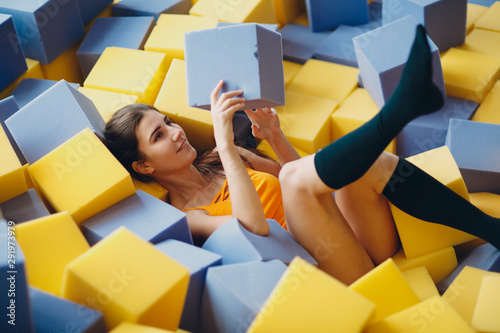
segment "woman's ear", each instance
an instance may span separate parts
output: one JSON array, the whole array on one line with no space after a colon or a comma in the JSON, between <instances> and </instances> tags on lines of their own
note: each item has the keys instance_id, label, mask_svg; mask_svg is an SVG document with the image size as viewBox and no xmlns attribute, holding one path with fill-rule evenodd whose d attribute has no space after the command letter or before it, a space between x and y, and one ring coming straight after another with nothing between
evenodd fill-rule
<instances>
[{"instance_id":1,"label":"woman's ear","mask_svg":"<svg viewBox=\"0 0 500 333\"><path fill-rule=\"evenodd\" d=\"M146 161L135 161L132 163L132 167L137 173L146 175L150 175L153 173L154 169L146 163L144 162Z\"/></svg>"}]
</instances>

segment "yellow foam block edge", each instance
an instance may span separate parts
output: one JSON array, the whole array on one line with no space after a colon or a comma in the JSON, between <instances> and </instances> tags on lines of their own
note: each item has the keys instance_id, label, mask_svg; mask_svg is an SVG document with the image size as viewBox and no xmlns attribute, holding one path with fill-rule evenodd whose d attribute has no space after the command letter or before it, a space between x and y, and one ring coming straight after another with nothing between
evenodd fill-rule
<instances>
[{"instance_id":1,"label":"yellow foam block edge","mask_svg":"<svg viewBox=\"0 0 500 333\"><path fill-rule=\"evenodd\" d=\"M432 297L440 295L438 291L435 284L425 266L420 266L402 272L403 276L412 288L417 295L421 301L423 301Z\"/></svg>"},{"instance_id":2,"label":"yellow foam block edge","mask_svg":"<svg viewBox=\"0 0 500 333\"><path fill-rule=\"evenodd\" d=\"M500 112L498 112L498 105L500 105L500 81L497 81L491 90L480 105L474 114L472 118L473 121L486 122L486 123L499 124L500 126ZM500 33L497 34L500 36ZM500 40L499 43L500 46Z\"/></svg>"},{"instance_id":3,"label":"yellow foam block edge","mask_svg":"<svg viewBox=\"0 0 500 333\"><path fill-rule=\"evenodd\" d=\"M0 204L19 195L27 191L28 189L24 169L19 160L3 128L0 125L0 154L2 157L2 161L0 164Z\"/></svg>"},{"instance_id":4,"label":"yellow foam block edge","mask_svg":"<svg viewBox=\"0 0 500 333\"><path fill-rule=\"evenodd\" d=\"M500 298L500 274L488 276L483 277L475 308L472 319L472 327L478 331L487 332L500 332L500 316L498 303Z\"/></svg>"},{"instance_id":5,"label":"yellow foam block edge","mask_svg":"<svg viewBox=\"0 0 500 333\"><path fill-rule=\"evenodd\" d=\"M103 118L106 122L110 120L111 116L119 109L127 105L132 104L137 102L138 98L136 95L130 95L113 92L104 90L96 89L85 87L80 87L77 89L92 101Z\"/></svg>"}]
</instances>

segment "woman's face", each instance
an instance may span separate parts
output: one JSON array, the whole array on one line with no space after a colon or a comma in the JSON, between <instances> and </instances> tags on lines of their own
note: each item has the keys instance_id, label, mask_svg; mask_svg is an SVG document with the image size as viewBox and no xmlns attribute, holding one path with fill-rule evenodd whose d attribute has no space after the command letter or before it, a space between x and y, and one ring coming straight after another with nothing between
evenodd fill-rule
<instances>
[{"instance_id":1,"label":"woman's face","mask_svg":"<svg viewBox=\"0 0 500 333\"><path fill-rule=\"evenodd\" d=\"M155 177L168 174L191 165L196 156L196 151L189 143L183 130L179 125L172 123L168 117L154 110L146 111L137 127L136 132L138 143L138 150L146 157L142 165L146 167L145 172L139 170L140 173L145 173Z\"/></svg>"}]
</instances>

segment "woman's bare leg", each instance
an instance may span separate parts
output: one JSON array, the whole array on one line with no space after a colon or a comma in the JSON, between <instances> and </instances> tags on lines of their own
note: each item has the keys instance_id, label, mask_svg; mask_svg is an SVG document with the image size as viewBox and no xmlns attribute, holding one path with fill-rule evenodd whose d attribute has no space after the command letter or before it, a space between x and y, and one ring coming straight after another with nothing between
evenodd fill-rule
<instances>
[{"instance_id":1,"label":"woman's bare leg","mask_svg":"<svg viewBox=\"0 0 500 333\"><path fill-rule=\"evenodd\" d=\"M280 172L280 180L282 188L284 206L288 230L295 240L305 248L317 261L320 269L347 284L351 283L372 269L374 265L368 254L343 216L332 195L332 190L323 183L317 174L314 163L314 154L301 159L287 163Z\"/></svg>"}]
</instances>

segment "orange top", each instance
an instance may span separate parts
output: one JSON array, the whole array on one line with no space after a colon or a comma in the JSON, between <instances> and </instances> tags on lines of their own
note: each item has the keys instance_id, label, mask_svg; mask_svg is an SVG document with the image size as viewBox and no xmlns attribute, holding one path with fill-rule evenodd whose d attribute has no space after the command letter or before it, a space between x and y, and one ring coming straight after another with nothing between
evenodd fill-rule
<instances>
[{"instance_id":1,"label":"orange top","mask_svg":"<svg viewBox=\"0 0 500 333\"><path fill-rule=\"evenodd\" d=\"M282 200L282 195L279 180L273 175L247 168L248 173L256 189L263 207L266 218L275 220L279 223L286 229L286 224ZM200 207L184 209L183 211L200 209L206 211L212 216L232 215L232 210L228 187L228 183L226 179L220 191L215 196L210 205Z\"/></svg>"}]
</instances>

